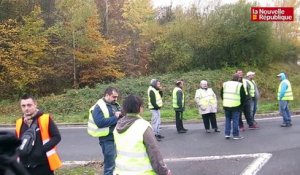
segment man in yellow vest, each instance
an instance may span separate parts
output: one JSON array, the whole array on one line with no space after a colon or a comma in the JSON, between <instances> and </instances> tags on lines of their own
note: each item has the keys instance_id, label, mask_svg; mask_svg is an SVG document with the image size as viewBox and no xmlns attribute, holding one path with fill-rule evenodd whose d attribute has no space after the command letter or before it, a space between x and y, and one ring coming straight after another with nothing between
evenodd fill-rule
<instances>
[{"instance_id":1,"label":"man in yellow vest","mask_svg":"<svg viewBox=\"0 0 300 175\"><path fill-rule=\"evenodd\" d=\"M150 110L152 115L151 122L152 128L155 136L158 141L162 141L160 140L164 138L160 133L161 115L160 110L163 105L162 98L163 93L162 91L161 82L156 79L152 79L150 83L150 85L147 92L148 98L148 107Z\"/></svg>"},{"instance_id":2,"label":"man in yellow vest","mask_svg":"<svg viewBox=\"0 0 300 175\"><path fill-rule=\"evenodd\" d=\"M239 117L241 110L245 97L245 92L243 86L243 85L239 80L239 76L238 74L234 74L232 80L230 81L224 82L221 91L221 97L223 101L223 108L225 112L226 121L225 122L225 138L230 140L231 136L231 120L232 122L232 138L235 140L243 139L243 138L239 133Z\"/></svg>"},{"instance_id":3,"label":"man in yellow vest","mask_svg":"<svg viewBox=\"0 0 300 175\"><path fill-rule=\"evenodd\" d=\"M114 139L113 135L113 131L116 125L118 118L121 117L121 113L119 104L117 103L117 99L119 95L119 91L115 88L109 86L104 93L104 97L98 100L96 104L91 107L89 111L89 118L87 131L91 136L99 138L99 143L101 147L104 158L104 175L112 175L115 167L115 163L116 151Z\"/></svg>"},{"instance_id":4,"label":"man in yellow vest","mask_svg":"<svg viewBox=\"0 0 300 175\"><path fill-rule=\"evenodd\" d=\"M116 146L117 152L116 163L116 167L114 173L116 175L156 175L154 174L163 175L171 175L171 171L167 167L160 152L159 147L157 143L149 122L145 120L141 116L143 112L143 102L140 97L133 95L129 95L124 101L122 108L125 116L118 120L117 125L114 131L114 135Z\"/></svg>"},{"instance_id":5,"label":"man in yellow vest","mask_svg":"<svg viewBox=\"0 0 300 175\"><path fill-rule=\"evenodd\" d=\"M248 79L243 77L243 72L242 70L238 70L237 73L239 77L239 83L240 81L243 85L245 94L245 98L244 103L242 106L242 110L239 117L239 126L241 131L243 131L245 130L243 121L242 120L242 112L244 113L246 121L249 127L249 129L257 129L258 127L254 122L251 110L251 104L252 98L250 94L251 84L252 84Z\"/></svg>"},{"instance_id":6,"label":"man in yellow vest","mask_svg":"<svg viewBox=\"0 0 300 175\"><path fill-rule=\"evenodd\" d=\"M257 109L257 103L260 95L256 82L254 81L255 73L255 72L250 71L246 74L248 81L249 79L250 87L251 104L251 113L253 121L254 126L258 127L257 126L257 122L255 120L255 116Z\"/></svg>"},{"instance_id":7,"label":"man in yellow vest","mask_svg":"<svg viewBox=\"0 0 300 175\"><path fill-rule=\"evenodd\" d=\"M16 134L18 138L22 138L25 131L34 125L36 125L35 132L35 141L33 146L31 152L25 155L21 154L20 156L20 160L24 166L31 175L53 175L55 170L62 166L62 163L56 151L56 145L60 142L61 138L59 131L56 125L49 115L44 113L37 108L37 102L33 96L29 95L23 95L21 98L20 104L23 115L22 117L16 121ZM22 144L20 147L27 141L22 139Z\"/></svg>"},{"instance_id":8,"label":"man in yellow vest","mask_svg":"<svg viewBox=\"0 0 300 175\"><path fill-rule=\"evenodd\" d=\"M188 131L183 126L182 118L183 120L183 112L185 109L185 102L183 90L182 90L184 82L180 80L178 82L177 80L175 84L176 86L173 91L172 96L172 105L175 111L176 127L178 133L185 133Z\"/></svg>"},{"instance_id":9,"label":"man in yellow vest","mask_svg":"<svg viewBox=\"0 0 300 175\"><path fill-rule=\"evenodd\" d=\"M291 119L291 114L289 108L289 101L292 101L293 99L293 94L291 84L289 80L287 78L285 73L281 73L276 76L279 77L280 83L278 89L277 98L279 102L279 109L281 114L283 118L283 122L281 125L281 127L288 127L292 126Z\"/></svg>"}]
</instances>

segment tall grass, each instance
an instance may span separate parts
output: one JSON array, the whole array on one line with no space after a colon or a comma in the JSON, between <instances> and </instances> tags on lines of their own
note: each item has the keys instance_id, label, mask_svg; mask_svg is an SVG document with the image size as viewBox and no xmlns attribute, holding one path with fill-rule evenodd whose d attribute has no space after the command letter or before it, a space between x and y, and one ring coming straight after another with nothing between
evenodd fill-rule
<instances>
[{"instance_id":1,"label":"tall grass","mask_svg":"<svg viewBox=\"0 0 300 175\"><path fill-rule=\"evenodd\" d=\"M163 97L164 107L161 109L163 121L173 121L175 113L172 108L171 99L172 91L176 80L181 79L185 81L184 89L186 100L186 110L184 113L184 118L188 120L199 120L199 115L195 105L194 98L195 90L199 87L199 83L202 79L206 79L217 95L219 97L221 87L223 82L231 79L232 75L237 68L225 68L221 70L199 70L183 73L178 72L161 75L157 74L143 77L134 78L128 77L111 84L99 84L94 88L87 87L79 90L69 90L64 94L58 95L54 95L43 97L38 100L38 107L42 110L53 114L55 121L71 123L76 122L86 122L88 118L88 110L102 95L104 90L109 86L117 87L121 92L120 103L124 98L125 96L131 93L141 96L144 100L145 104L144 118L150 119L150 113L147 109L147 90L151 79L155 78L160 80L162 84L164 93ZM279 83L279 81L276 76L279 72L284 71L288 73L293 89L295 101L291 102L291 107L293 110L300 109L300 67L293 64L278 64L265 68L252 68L246 67L242 68L246 75L246 72L251 70L256 72L255 80L259 87L261 93L261 97L259 104L258 113L276 111L278 108L278 103L276 99L276 94ZM21 115L20 110L19 103L16 99L12 101L0 101L0 123L14 123L15 119ZM222 116L223 112L220 97L219 99L219 112L218 116Z\"/></svg>"}]
</instances>

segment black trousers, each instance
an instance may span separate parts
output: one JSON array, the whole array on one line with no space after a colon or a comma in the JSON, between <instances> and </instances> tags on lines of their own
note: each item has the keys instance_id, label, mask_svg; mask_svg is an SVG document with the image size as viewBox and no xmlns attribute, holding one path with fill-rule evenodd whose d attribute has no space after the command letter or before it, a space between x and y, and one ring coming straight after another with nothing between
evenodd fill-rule
<instances>
[{"instance_id":1,"label":"black trousers","mask_svg":"<svg viewBox=\"0 0 300 175\"><path fill-rule=\"evenodd\" d=\"M243 109L241 113L240 112L239 122L239 126L240 128L245 126L244 125L244 124L242 120L242 113L243 111L243 114L244 112L245 118L246 120L248 125L251 126L253 125L253 118L251 110L251 100L246 100L248 101L245 101L243 108Z\"/></svg>"},{"instance_id":2,"label":"black trousers","mask_svg":"<svg viewBox=\"0 0 300 175\"><path fill-rule=\"evenodd\" d=\"M31 168L26 168L26 169L30 175L54 175L54 172L50 170L50 168L48 164L40 164L42 165L37 165L39 166L33 168L29 167Z\"/></svg>"},{"instance_id":3,"label":"black trousers","mask_svg":"<svg viewBox=\"0 0 300 175\"><path fill-rule=\"evenodd\" d=\"M176 127L177 131L183 130L184 129L182 119L183 115L183 111L175 111L176 117Z\"/></svg>"},{"instance_id":4,"label":"black trousers","mask_svg":"<svg viewBox=\"0 0 300 175\"><path fill-rule=\"evenodd\" d=\"M207 130L210 129L210 125L211 123L211 127L214 129L218 129L216 118L216 114L214 113L210 113L206 114L202 114L202 117L205 129Z\"/></svg>"}]
</instances>

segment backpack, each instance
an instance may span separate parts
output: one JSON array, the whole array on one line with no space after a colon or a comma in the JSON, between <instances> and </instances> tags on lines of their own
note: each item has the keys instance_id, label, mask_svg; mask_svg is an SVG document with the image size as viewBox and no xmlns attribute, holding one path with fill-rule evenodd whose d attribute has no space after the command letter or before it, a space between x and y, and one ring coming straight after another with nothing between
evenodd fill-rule
<instances>
[{"instance_id":1,"label":"backpack","mask_svg":"<svg viewBox=\"0 0 300 175\"><path fill-rule=\"evenodd\" d=\"M36 122L33 122L29 128L25 131L21 138L22 143L21 144L18 149L21 156L25 156L30 154L35 144L36 138L36 130L37 126Z\"/></svg>"}]
</instances>

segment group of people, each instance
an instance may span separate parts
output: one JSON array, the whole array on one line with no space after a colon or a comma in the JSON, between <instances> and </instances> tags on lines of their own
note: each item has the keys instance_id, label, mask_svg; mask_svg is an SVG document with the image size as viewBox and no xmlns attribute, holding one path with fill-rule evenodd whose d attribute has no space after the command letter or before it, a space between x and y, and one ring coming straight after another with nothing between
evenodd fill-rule
<instances>
[{"instance_id":1,"label":"group of people","mask_svg":"<svg viewBox=\"0 0 300 175\"><path fill-rule=\"evenodd\" d=\"M103 97L96 102L89 110L89 117L87 130L88 134L99 139L99 143L101 147L104 158L104 164L103 175L110 175L154 174L165 175L171 175L172 173L165 163L159 149L158 142L165 138L160 134L161 116L160 110L163 105L162 97L163 93L160 81L156 79L152 79L147 92L148 96L148 108L152 113L151 124L142 118L144 107L142 99L135 95L130 95L125 98L122 107L116 102L119 96L118 88L108 87L104 92ZM58 128L52 119L51 115L44 113L37 108L37 100L32 96L28 95L24 95L21 99L20 103L23 115L16 123L16 136L20 139L33 124L38 126L34 129L36 136L35 144L29 154L25 155L20 155L20 160L30 175L53 175L55 170L61 167L62 163L56 151L56 145L60 142L61 138ZM254 129L258 128L257 123L254 118L257 107L257 100L259 95L257 86L253 79L255 74L254 72L248 72L246 78L243 78L243 72L239 69L233 76L231 80L224 82L221 91L221 97L223 101L223 108L225 112L225 139L231 138L231 133L233 139L242 139L239 133L244 127L241 117L241 111L244 112L249 129ZM217 98L211 87L209 89L207 80L201 80L200 87L195 94L195 102L203 119L204 127L206 132L220 132L218 127L216 118L217 108ZM290 113L288 105L289 101L293 99L291 84L287 79L285 73L281 73L277 75L280 79L277 98L279 100L280 112L283 117L283 122L282 127L288 127L292 126ZM185 133L189 130L183 127L183 113L185 109L185 98L183 89L184 83L182 80L177 80L172 95L172 105L175 111L176 127L178 134Z\"/></svg>"}]
</instances>

